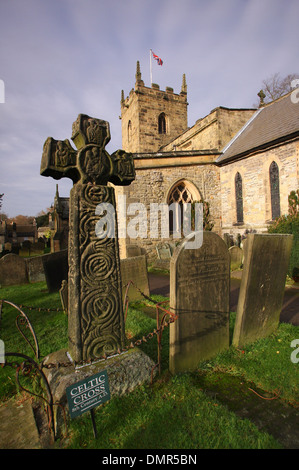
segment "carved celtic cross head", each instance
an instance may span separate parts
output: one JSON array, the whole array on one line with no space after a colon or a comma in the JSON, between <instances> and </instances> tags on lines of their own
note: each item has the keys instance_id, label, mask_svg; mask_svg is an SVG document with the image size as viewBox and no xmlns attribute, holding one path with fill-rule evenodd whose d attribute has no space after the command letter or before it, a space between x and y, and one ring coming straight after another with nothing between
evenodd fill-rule
<instances>
[{"instance_id":1,"label":"carved celtic cross head","mask_svg":"<svg viewBox=\"0 0 299 470\"><path fill-rule=\"evenodd\" d=\"M109 123L106 121L94 118L83 114L79 114L77 120L73 123L72 130L73 132L72 139L78 149L76 150L72 147L68 139L62 141L48 137L44 144L40 172L41 176L50 176L57 180L66 177L71 178L74 184L79 182L84 184L89 183L100 185L106 185L110 182L116 185L129 185L135 178L135 172L133 158L132 154L119 149L111 155L104 149L111 137Z\"/></svg>"}]
</instances>

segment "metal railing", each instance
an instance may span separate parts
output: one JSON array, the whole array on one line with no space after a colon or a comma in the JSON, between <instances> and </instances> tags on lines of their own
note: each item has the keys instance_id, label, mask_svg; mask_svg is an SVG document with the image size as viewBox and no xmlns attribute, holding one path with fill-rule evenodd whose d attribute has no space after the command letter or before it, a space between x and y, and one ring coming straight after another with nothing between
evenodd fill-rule
<instances>
[{"instance_id":1,"label":"metal railing","mask_svg":"<svg viewBox=\"0 0 299 470\"><path fill-rule=\"evenodd\" d=\"M134 341L110 355L104 354L100 357L88 361L72 362L58 362L44 364L44 360L40 361L40 352L37 337L28 316L22 309L42 311L48 312L53 311L65 311L62 309L44 308L22 305L17 305L7 300L0 300L0 321L2 318L4 305L6 304L16 309L19 313L16 318L16 327L22 336L34 353L34 359L22 353L16 352L5 352L5 361L1 366L5 367L9 366L16 369L16 381L19 387L26 392L45 401L49 429L55 441L56 433L54 419L54 406L60 406L62 405L54 402L53 397L49 383L43 369L59 368L64 367L71 367L75 368L81 365L91 365L98 362L101 359L107 359L112 356L115 356L138 346L157 336L158 353L157 363L152 367L151 374L151 383L152 385L154 371L157 367L160 375L161 373L161 358L162 336L164 329L177 319L178 316L165 307L168 301L158 302L145 294L135 285L133 281L129 281L126 287L123 304L124 318L126 322L129 305L129 290L131 286L138 290L144 299L153 303L156 308L156 328L151 332ZM30 377L34 378L38 376L43 386L43 393L39 394L29 390L20 383L20 374L26 377ZM25 330L29 330L31 334L31 339L25 334ZM16 358L12 361L8 361L6 358ZM162 312L162 316L160 320L160 312Z\"/></svg>"}]
</instances>

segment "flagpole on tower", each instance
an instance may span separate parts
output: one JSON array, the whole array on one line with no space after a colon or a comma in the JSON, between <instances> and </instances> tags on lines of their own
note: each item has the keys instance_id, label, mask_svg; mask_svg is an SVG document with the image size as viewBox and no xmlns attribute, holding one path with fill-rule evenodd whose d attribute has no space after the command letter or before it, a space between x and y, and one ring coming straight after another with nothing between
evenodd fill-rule
<instances>
[{"instance_id":1,"label":"flagpole on tower","mask_svg":"<svg viewBox=\"0 0 299 470\"><path fill-rule=\"evenodd\" d=\"M151 86L152 84L152 51L150 48L150 76Z\"/></svg>"}]
</instances>

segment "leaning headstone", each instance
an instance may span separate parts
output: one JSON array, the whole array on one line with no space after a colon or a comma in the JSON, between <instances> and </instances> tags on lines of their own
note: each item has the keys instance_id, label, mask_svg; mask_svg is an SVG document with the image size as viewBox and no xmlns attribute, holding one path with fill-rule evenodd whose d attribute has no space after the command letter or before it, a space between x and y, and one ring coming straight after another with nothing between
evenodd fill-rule
<instances>
[{"instance_id":1,"label":"leaning headstone","mask_svg":"<svg viewBox=\"0 0 299 470\"><path fill-rule=\"evenodd\" d=\"M170 325L170 354L169 363L170 371L174 374L180 372L196 369L199 362L210 358L219 352L229 347L229 303L230 281L230 263L227 245L218 235L212 232L203 232L203 242L201 247L196 249L185 249L187 238L176 249L170 263L170 309L179 316L176 321Z\"/></svg>"},{"instance_id":2,"label":"leaning headstone","mask_svg":"<svg viewBox=\"0 0 299 470\"><path fill-rule=\"evenodd\" d=\"M60 142L50 137L44 143L40 174L58 179L65 177L71 178L74 184L70 194L69 231L68 313L69 341L69 353L73 360L77 362L90 360L115 353L124 346L124 323L122 305L121 279L117 224L115 213L115 192L113 186L108 186L108 182L122 186L130 184L135 178L133 155L119 149L111 155L104 149L110 140L110 130L108 122L81 114L73 124L73 140L78 150L73 149L68 139ZM102 219L108 211L111 217L103 223Z\"/></svg>"},{"instance_id":3,"label":"leaning headstone","mask_svg":"<svg viewBox=\"0 0 299 470\"><path fill-rule=\"evenodd\" d=\"M168 243L163 243L159 245L156 248L158 256L158 259L167 259L167 260L171 258L172 252L171 254L171 249Z\"/></svg>"},{"instance_id":4,"label":"leaning headstone","mask_svg":"<svg viewBox=\"0 0 299 470\"><path fill-rule=\"evenodd\" d=\"M170 260L173 252L172 248L169 243L165 242L163 242L156 246L157 255L157 259L154 260L154 267L160 269L164 269L169 270L170 266Z\"/></svg>"},{"instance_id":5,"label":"leaning headstone","mask_svg":"<svg viewBox=\"0 0 299 470\"><path fill-rule=\"evenodd\" d=\"M68 280L68 250L61 250L61 251L49 254L42 256L42 261L44 269L44 272L48 289L49 292L53 292L58 291L61 287L63 280Z\"/></svg>"},{"instance_id":6,"label":"leaning headstone","mask_svg":"<svg viewBox=\"0 0 299 470\"><path fill-rule=\"evenodd\" d=\"M59 291L62 307L65 314L69 313L68 312L68 284L67 280L63 280Z\"/></svg>"},{"instance_id":7,"label":"leaning headstone","mask_svg":"<svg viewBox=\"0 0 299 470\"><path fill-rule=\"evenodd\" d=\"M243 250L239 247L237 246L233 246L229 248L230 262L230 266L232 271L233 271L240 268L242 266L243 256Z\"/></svg>"},{"instance_id":8,"label":"leaning headstone","mask_svg":"<svg viewBox=\"0 0 299 470\"><path fill-rule=\"evenodd\" d=\"M17 255L12 253L8 253L0 259L0 286L7 286L28 283L28 277L27 268L25 260L21 257Z\"/></svg>"},{"instance_id":9,"label":"leaning headstone","mask_svg":"<svg viewBox=\"0 0 299 470\"><path fill-rule=\"evenodd\" d=\"M246 250L241 284L240 288L233 342L236 347L241 346L267 336L273 332L277 328L282 307L286 278L292 245L292 235L278 234L248 234L246 241Z\"/></svg>"},{"instance_id":10,"label":"leaning headstone","mask_svg":"<svg viewBox=\"0 0 299 470\"><path fill-rule=\"evenodd\" d=\"M120 260L121 267L121 271L122 287L123 297L128 292L129 301L145 299L144 298L141 293L141 292L149 297L150 292L149 289L149 282L148 277L146 256L144 255L133 257ZM127 286L130 281L134 282L129 287L127 292Z\"/></svg>"}]
</instances>

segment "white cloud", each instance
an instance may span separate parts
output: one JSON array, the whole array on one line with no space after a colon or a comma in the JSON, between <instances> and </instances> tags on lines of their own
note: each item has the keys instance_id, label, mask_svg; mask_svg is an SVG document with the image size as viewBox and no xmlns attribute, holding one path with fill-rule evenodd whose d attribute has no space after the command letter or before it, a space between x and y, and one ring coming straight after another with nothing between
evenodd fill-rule
<instances>
[{"instance_id":1,"label":"white cloud","mask_svg":"<svg viewBox=\"0 0 299 470\"><path fill-rule=\"evenodd\" d=\"M110 121L111 141L107 151L113 151L121 146L120 93L123 88L126 96L134 85L136 61L140 59L142 75L146 85L150 85L149 62L150 47L164 60L163 67L153 63L153 81L159 83L161 89L171 85L175 92L180 92L182 73L187 73L189 126L216 106L247 107L255 101L263 79L275 72L285 75L298 72L298 21L299 5L298 0L262 0L158 0L133 0L104 2L96 0L16 0L1 3L0 28L0 78L5 82L6 102L0 105L0 193L5 192L3 209L11 215L22 213L34 214L47 207L54 197L56 181L38 175L43 144L48 135L58 139L71 139L72 123L81 112ZM64 195L68 195L72 182L60 179L59 186Z\"/></svg>"}]
</instances>

